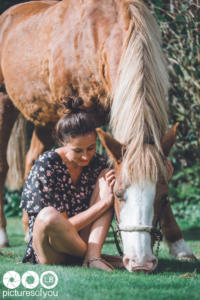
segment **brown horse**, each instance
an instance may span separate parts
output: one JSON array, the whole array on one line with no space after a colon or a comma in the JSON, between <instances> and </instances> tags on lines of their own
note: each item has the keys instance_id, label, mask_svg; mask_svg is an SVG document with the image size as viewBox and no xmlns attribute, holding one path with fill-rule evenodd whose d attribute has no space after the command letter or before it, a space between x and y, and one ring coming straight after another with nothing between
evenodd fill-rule
<instances>
[{"instance_id":1,"label":"brown horse","mask_svg":"<svg viewBox=\"0 0 200 300\"><path fill-rule=\"evenodd\" d=\"M110 109L111 113L110 126L114 135L121 143L126 145L121 172L122 183L127 191L134 183L149 187L152 194L160 177L166 178L166 170L163 158L163 152L161 140L166 132L168 124L166 99L168 87L168 81L165 61L160 46L160 37L158 28L150 13L144 4L138 0L64 0L59 2L55 1L34 1L13 6L0 16L0 84L1 88L0 101L0 217L1 238L0 243L3 246L9 245L5 230L6 223L3 211L3 187L7 170L6 155L7 145L10 133L19 111L29 120L35 124L34 141L41 145L33 155L34 146L33 142L27 161L29 166L25 169L30 169L33 160L45 149L51 146L53 142L51 135L53 125L64 112L63 103L68 95L78 95L84 99L84 109L93 109L97 116L100 111L107 113ZM166 210L166 215L169 221L169 230L165 230L171 253L175 256L192 256L190 249L185 245L180 231L168 206ZM99 124L106 123L106 118L100 113ZM131 246L124 241L124 247L131 251ZM174 226L172 230L170 224ZM147 198L151 197L145 194Z\"/></svg>"},{"instance_id":2,"label":"brown horse","mask_svg":"<svg viewBox=\"0 0 200 300\"><path fill-rule=\"evenodd\" d=\"M155 242L158 238L160 244L161 235L160 228L161 228L166 239L171 246L171 254L177 257L178 251L186 251L186 247L183 240L177 240L179 230L176 222L173 216L167 196L169 192L168 184L161 175L155 185L152 181L147 180L140 182L135 181L130 184L123 180L123 170L125 162L124 153L126 146L121 144L101 129L97 129L98 135L109 155L113 159L116 174L115 193L115 199L114 203L117 225L123 244L123 258L124 265L130 272L143 269L141 270L148 272L155 269L158 262L157 257L153 255L152 249ZM176 138L176 134L177 124L166 133L161 143L165 159L169 154L170 150L174 143ZM160 249L158 244L156 252ZM176 249L177 245L181 249ZM189 255L189 249L187 249Z\"/></svg>"}]
</instances>

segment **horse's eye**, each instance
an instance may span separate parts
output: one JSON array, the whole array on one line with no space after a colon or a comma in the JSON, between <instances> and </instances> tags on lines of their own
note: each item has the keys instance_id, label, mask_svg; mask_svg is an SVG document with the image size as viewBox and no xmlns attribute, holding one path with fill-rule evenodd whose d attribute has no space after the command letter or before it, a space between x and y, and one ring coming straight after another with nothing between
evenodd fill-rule
<instances>
[{"instance_id":1,"label":"horse's eye","mask_svg":"<svg viewBox=\"0 0 200 300\"><path fill-rule=\"evenodd\" d=\"M124 200L123 193L122 191L116 191L115 194L116 198L120 200L120 201Z\"/></svg>"}]
</instances>

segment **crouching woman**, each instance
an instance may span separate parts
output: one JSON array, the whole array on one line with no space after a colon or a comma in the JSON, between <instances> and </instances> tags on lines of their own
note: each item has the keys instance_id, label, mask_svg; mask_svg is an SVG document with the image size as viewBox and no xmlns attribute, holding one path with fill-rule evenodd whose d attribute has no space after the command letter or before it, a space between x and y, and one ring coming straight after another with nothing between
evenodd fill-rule
<instances>
[{"instance_id":1,"label":"crouching woman","mask_svg":"<svg viewBox=\"0 0 200 300\"><path fill-rule=\"evenodd\" d=\"M24 258L22 262L27 262L45 264L57 264L62 265L83 264L84 266L106 270L108 271L113 269L113 265L106 260L101 255L101 250L109 229L113 214L113 188L115 181L115 175L113 170L106 169L106 159L102 156L96 153L96 140L95 121L91 114L80 109L82 102L80 99L68 100L68 106L70 113L61 118L57 124L56 130L61 146L55 150L51 150L42 154L35 163L30 172L24 186L20 207L28 212L29 220L29 234L30 238Z\"/></svg>"}]
</instances>

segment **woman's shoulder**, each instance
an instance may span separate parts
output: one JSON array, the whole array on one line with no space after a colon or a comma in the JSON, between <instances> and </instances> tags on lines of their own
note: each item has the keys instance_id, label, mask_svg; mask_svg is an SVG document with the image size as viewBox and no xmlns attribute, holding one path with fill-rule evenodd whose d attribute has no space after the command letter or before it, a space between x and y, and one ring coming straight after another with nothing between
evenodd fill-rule
<instances>
[{"instance_id":1,"label":"woman's shoulder","mask_svg":"<svg viewBox=\"0 0 200 300\"><path fill-rule=\"evenodd\" d=\"M51 168L56 165L60 165L61 161L62 161L60 157L55 151L56 150L52 149L47 151L46 151L39 156L37 160L36 160L34 165L36 168L41 166L48 169Z\"/></svg>"},{"instance_id":2,"label":"woman's shoulder","mask_svg":"<svg viewBox=\"0 0 200 300\"><path fill-rule=\"evenodd\" d=\"M52 149L47 151L46 151L39 156L37 160L39 162L44 162L42 163L47 162L51 163L56 162L60 162L61 160L60 156L57 153L54 149Z\"/></svg>"}]
</instances>

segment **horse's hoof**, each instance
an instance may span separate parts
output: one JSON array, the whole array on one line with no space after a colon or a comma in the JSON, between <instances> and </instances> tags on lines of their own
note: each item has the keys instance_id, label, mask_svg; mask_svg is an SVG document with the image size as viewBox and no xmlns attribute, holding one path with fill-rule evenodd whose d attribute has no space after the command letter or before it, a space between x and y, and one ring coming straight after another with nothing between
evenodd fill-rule
<instances>
[{"instance_id":1,"label":"horse's hoof","mask_svg":"<svg viewBox=\"0 0 200 300\"><path fill-rule=\"evenodd\" d=\"M183 261L194 262L198 261L197 257L193 254L191 255L179 255L177 258L178 260Z\"/></svg>"},{"instance_id":2,"label":"horse's hoof","mask_svg":"<svg viewBox=\"0 0 200 300\"><path fill-rule=\"evenodd\" d=\"M184 240L185 239L181 239L175 242L171 243L168 242L169 247L169 251L172 257L177 259L180 260L194 261L196 258L191 250Z\"/></svg>"},{"instance_id":3,"label":"horse's hoof","mask_svg":"<svg viewBox=\"0 0 200 300\"><path fill-rule=\"evenodd\" d=\"M9 243L6 231L3 227L1 230L0 228L0 247L6 248L4 247L9 247Z\"/></svg>"}]
</instances>

